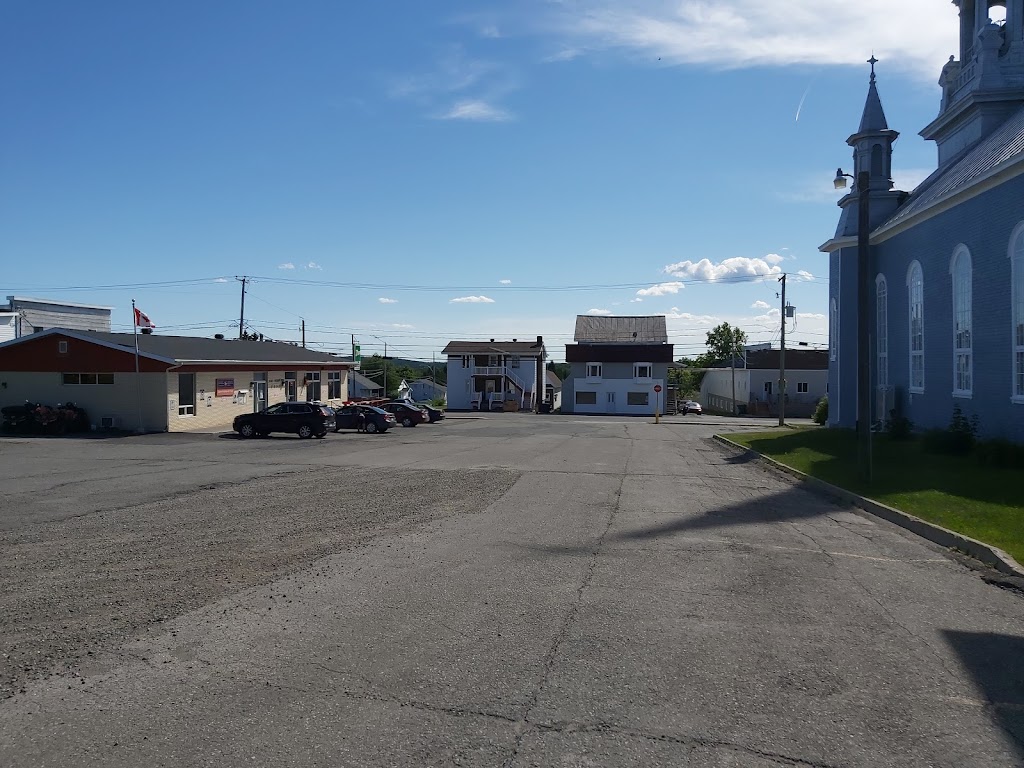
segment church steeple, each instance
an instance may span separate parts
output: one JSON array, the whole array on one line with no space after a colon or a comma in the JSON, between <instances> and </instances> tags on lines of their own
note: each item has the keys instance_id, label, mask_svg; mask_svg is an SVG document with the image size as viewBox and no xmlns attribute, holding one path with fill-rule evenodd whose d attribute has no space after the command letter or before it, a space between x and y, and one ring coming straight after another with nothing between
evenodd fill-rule
<instances>
[{"instance_id":1,"label":"church steeple","mask_svg":"<svg viewBox=\"0 0 1024 768\"><path fill-rule=\"evenodd\" d=\"M854 175L856 179L861 171L870 171L870 187L872 191L886 191L892 189L891 168L892 146L899 134L888 127L876 84L875 64L879 61L873 55L868 61L871 67L868 92L859 128L857 132L849 137L848 143L854 150Z\"/></svg>"},{"instance_id":2,"label":"church steeple","mask_svg":"<svg viewBox=\"0 0 1024 768\"><path fill-rule=\"evenodd\" d=\"M869 89L858 133L887 130L888 126L876 86L876 77L874 66L878 61L873 55L868 61L871 66Z\"/></svg>"}]
</instances>

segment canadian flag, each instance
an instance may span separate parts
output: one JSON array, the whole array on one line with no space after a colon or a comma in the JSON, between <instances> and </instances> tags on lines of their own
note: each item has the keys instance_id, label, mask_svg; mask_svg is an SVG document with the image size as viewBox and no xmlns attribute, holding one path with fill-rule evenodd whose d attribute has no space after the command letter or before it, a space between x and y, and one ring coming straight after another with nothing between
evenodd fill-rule
<instances>
[{"instance_id":1,"label":"canadian flag","mask_svg":"<svg viewBox=\"0 0 1024 768\"><path fill-rule=\"evenodd\" d=\"M134 318L136 327L149 328L156 328L155 324L150 319L147 315L137 308L134 308Z\"/></svg>"}]
</instances>

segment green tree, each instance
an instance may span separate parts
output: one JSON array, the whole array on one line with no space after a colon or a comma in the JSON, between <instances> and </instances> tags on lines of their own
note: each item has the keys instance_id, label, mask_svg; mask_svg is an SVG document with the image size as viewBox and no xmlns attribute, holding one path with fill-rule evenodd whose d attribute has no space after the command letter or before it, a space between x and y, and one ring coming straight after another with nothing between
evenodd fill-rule
<instances>
[{"instance_id":1,"label":"green tree","mask_svg":"<svg viewBox=\"0 0 1024 768\"><path fill-rule=\"evenodd\" d=\"M741 356L747 340L747 334L736 326L730 326L726 321L706 333L706 344L709 354L715 362L725 362L730 360L733 355Z\"/></svg>"},{"instance_id":2,"label":"green tree","mask_svg":"<svg viewBox=\"0 0 1024 768\"><path fill-rule=\"evenodd\" d=\"M705 373L703 370L687 370L709 367L714 361L710 354L701 354L693 357L682 357L677 362L680 367L675 368L670 371L670 381L677 387L680 397L694 398L699 393Z\"/></svg>"},{"instance_id":3,"label":"green tree","mask_svg":"<svg viewBox=\"0 0 1024 768\"><path fill-rule=\"evenodd\" d=\"M548 362L546 368L554 373L558 378L563 381L571 375L571 365L567 363L562 363Z\"/></svg>"}]
</instances>

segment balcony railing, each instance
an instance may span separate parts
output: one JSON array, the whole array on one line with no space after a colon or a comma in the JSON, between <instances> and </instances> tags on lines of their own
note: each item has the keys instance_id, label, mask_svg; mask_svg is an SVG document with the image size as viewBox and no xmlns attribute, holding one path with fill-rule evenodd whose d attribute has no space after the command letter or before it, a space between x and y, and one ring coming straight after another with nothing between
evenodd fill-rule
<instances>
[{"instance_id":1,"label":"balcony railing","mask_svg":"<svg viewBox=\"0 0 1024 768\"><path fill-rule=\"evenodd\" d=\"M476 366L472 371L474 376L506 376L519 387L520 390L524 392L529 391L527 387L520 378L517 371L521 369L514 369L508 366L494 366L484 367Z\"/></svg>"}]
</instances>

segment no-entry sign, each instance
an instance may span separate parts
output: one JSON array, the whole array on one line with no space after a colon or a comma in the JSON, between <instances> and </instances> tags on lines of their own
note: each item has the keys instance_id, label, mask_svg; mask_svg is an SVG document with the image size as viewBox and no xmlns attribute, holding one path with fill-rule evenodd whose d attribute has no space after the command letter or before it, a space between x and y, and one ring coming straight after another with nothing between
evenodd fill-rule
<instances>
[{"instance_id":1,"label":"no-entry sign","mask_svg":"<svg viewBox=\"0 0 1024 768\"><path fill-rule=\"evenodd\" d=\"M656 393L660 393L662 390L662 389L661 385L656 385L654 386L654 390Z\"/></svg>"}]
</instances>

